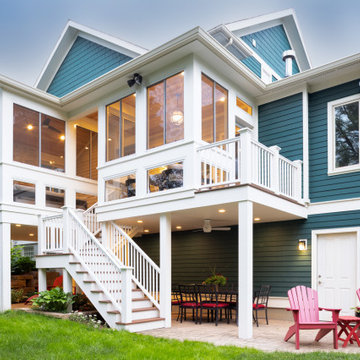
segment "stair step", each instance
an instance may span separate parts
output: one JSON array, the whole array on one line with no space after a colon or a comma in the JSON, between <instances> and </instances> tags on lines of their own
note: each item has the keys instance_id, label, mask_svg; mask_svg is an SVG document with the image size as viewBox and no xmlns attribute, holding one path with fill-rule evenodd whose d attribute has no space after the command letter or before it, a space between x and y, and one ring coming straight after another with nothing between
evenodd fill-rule
<instances>
[{"instance_id":1,"label":"stair step","mask_svg":"<svg viewBox=\"0 0 360 360\"><path fill-rule=\"evenodd\" d=\"M93 293L103 293L103 290L89 290Z\"/></svg>"},{"instance_id":2,"label":"stair step","mask_svg":"<svg viewBox=\"0 0 360 360\"><path fill-rule=\"evenodd\" d=\"M149 299L144 297L142 298L134 298L131 300L135 302L138 301L144 301Z\"/></svg>"},{"instance_id":3,"label":"stair step","mask_svg":"<svg viewBox=\"0 0 360 360\"><path fill-rule=\"evenodd\" d=\"M133 309L132 312L139 312L148 311L155 310L157 309L153 306L150 307L140 308Z\"/></svg>"},{"instance_id":4,"label":"stair step","mask_svg":"<svg viewBox=\"0 0 360 360\"><path fill-rule=\"evenodd\" d=\"M139 289L132 289L133 292L138 291L139 292L140 291L141 292L143 290Z\"/></svg>"},{"instance_id":5,"label":"stair step","mask_svg":"<svg viewBox=\"0 0 360 360\"><path fill-rule=\"evenodd\" d=\"M96 283L96 281L94 280L85 280L82 282L87 283Z\"/></svg>"},{"instance_id":6,"label":"stair step","mask_svg":"<svg viewBox=\"0 0 360 360\"><path fill-rule=\"evenodd\" d=\"M84 273L84 274L89 272L85 270L77 270L76 273Z\"/></svg>"},{"instance_id":7,"label":"stair step","mask_svg":"<svg viewBox=\"0 0 360 360\"><path fill-rule=\"evenodd\" d=\"M112 314L120 314L120 311L116 310L110 310L108 311L107 312L107 313Z\"/></svg>"},{"instance_id":8,"label":"stair step","mask_svg":"<svg viewBox=\"0 0 360 360\"><path fill-rule=\"evenodd\" d=\"M100 300L97 302L102 303L108 303L106 304L111 303L111 300Z\"/></svg>"},{"instance_id":9,"label":"stair step","mask_svg":"<svg viewBox=\"0 0 360 360\"><path fill-rule=\"evenodd\" d=\"M134 320L130 323L115 322L117 323L115 324L122 325L127 325L138 324L151 322L162 321L166 319L164 318L157 317L153 318L145 319Z\"/></svg>"},{"instance_id":10,"label":"stair step","mask_svg":"<svg viewBox=\"0 0 360 360\"><path fill-rule=\"evenodd\" d=\"M80 262L76 261L73 261L69 262L69 264L82 264Z\"/></svg>"}]
</instances>

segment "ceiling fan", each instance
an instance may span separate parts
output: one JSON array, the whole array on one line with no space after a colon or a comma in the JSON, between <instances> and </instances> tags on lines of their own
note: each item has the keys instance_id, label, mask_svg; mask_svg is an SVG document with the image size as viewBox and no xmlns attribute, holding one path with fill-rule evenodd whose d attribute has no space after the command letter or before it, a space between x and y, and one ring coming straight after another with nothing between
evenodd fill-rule
<instances>
[{"instance_id":1,"label":"ceiling fan","mask_svg":"<svg viewBox=\"0 0 360 360\"><path fill-rule=\"evenodd\" d=\"M202 231L205 233L210 233L213 231L230 231L231 229L231 227L212 227L211 224L211 220L209 219L204 219L203 227L200 229L193 230L193 232L197 232Z\"/></svg>"},{"instance_id":2,"label":"ceiling fan","mask_svg":"<svg viewBox=\"0 0 360 360\"><path fill-rule=\"evenodd\" d=\"M61 133L61 130L58 129L53 126L50 125L51 119L47 117L47 118L44 119L42 123L42 127L47 128L58 133Z\"/></svg>"}]
</instances>

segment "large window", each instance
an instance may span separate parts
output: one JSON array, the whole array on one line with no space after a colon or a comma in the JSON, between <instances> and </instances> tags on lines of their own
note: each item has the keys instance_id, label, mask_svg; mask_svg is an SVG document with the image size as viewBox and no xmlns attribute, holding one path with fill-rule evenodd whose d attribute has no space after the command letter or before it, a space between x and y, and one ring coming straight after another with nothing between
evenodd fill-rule
<instances>
[{"instance_id":1,"label":"large window","mask_svg":"<svg viewBox=\"0 0 360 360\"><path fill-rule=\"evenodd\" d=\"M136 98L135 93L111 104L106 107L107 119L107 161L113 160L125 156L130 155L135 153L135 108Z\"/></svg>"},{"instance_id":2,"label":"large window","mask_svg":"<svg viewBox=\"0 0 360 360\"><path fill-rule=\"evenodd\" d=\"M55 188L46 186L46 206L49 207L60 208L64 206L65 202L65 190L63 189Z\"/></svg>"},{"instance_id":3,"label":"large window","mask_svg":"<svg viewBox=\"0 0 360 360\"><path fill-rule=\"evenodd\" d=\"M148 171L148 192L155 192L182 187L183 185L183 162L179 162L168 165L162 166L152 169Z\"/></svg>"},{"instance_id":4,"label":"large window","mask_svg":"<svg viewBox=\"0 0 360 360\"><path fill-rule=\"evenodd\" d=\"M80 193L76 193L76 209L79 209L86 210L96 203L97 201L97 196L93 195L86 194Z\"/></svg>"},{"instance_id":5,"label":"large window","mask_svg":"<svg viewBox=\"0 0 360 360\"><path fill-rule=\"evenodd\" d=\"M130 174L122 177L115 178L105 181L105 201L109 201L121 199L136 196L136 181L135 174Z\"/></svg>"},{"instance_id":6,"label":"large window","mask_svg":"<svg viewBox=\"0 0 360 360\"><path fill-rule=\"evenodd\" d=\"M183 139L184 137L184 74L183 72L166 79L154 85L150 86L147 90L147 106L148 128L148 147L149 149Z\"/></svg>"},{"instance_id":7,"label":"large window","mask_svg":"<svg viewBox=\"0 0 360 360\"><path fill-rule=\"evenodd\" d=\"M77 126L76 129L76 144L77 148L76 159L76 175L79 176L97 180L97 154L98 134L90 130Z\"/></svg>"},{"instance_id":8,"label":"large window","mask_svg":"<svg viewBox=\"0 0 360 360\"><path fill-rule=\"evenodd\" d=\"M13 183L13 201L16 202L28 204L35 205L35 184L20 181L14 180Z\"/></svg>"},{"instance_id":9,"label":"large window","mask_svg":"<svg viewBox=\"0 0 360 360\"><path fill-rule=\"evenodd\" d=\"M210 143L227 139L228 135L228 91L202 73L202 139L205 141Z\"/></svg>"},{"instance_id":10,"label":"large window","mask_svg":"<svg viewBox=\"0 0 360 360\"><path fill-rule=\"evenodd\" d=\"M13 160L32 165L39 166L58 171L64 172L65 168L65 122L55 118L29 109L16 104L14 104L13 111L14 111L13 122Z\"/></svg>"},{"instance_id":11,"label":"large window","mask_svg":"<svg viewBox=\"0 0 360 360\"><path fill-rule=\"evenodd\" d=\"M356 169L360 169L359 146L359 124L360 112L359 99L352 101L345 101L341 102L339 101L333 102L330 108L331 113L330 118L331 121L329 125L331 126L330 133L332 136L332 144L329 144L330 154L330 171L344 171ZM351 97L352 100L355 97Z\"/></svg>"}]
</instances>

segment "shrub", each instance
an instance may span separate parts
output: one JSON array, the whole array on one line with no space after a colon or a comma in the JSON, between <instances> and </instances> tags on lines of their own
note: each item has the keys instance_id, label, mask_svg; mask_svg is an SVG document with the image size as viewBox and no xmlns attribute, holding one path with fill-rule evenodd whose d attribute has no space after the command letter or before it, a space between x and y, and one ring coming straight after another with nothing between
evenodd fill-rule
<instances>
[{"instance_id":1,"label":"shrub","mask_svg":"<svg viewBox=\"0 0 360 360\"><path fill-rule=\"evenodd\" d=\"M19 290L13 289L11 291L11 302L12 304L17 303L23 302L22 301L24 297L24 290L22 289L17 289Z\"/></svg>"},{"instance_id":2,"label":"shrub","mask_svg":"<svg viewBox=\"0 0 360 360\"><path fill-rule=\"evenodd\" d=\"M96 315L92 315L90 314L88 315L81 312L75 311L69 316L69 320L87 325L94 328L99 328L103 326L103 325L102 321L97 319Z\"/></svg>"},{"instance_id":3,"label":"shrub","mask_svg":"<svg viewBox=\"0 0 360 360\"><path fill-rule=\"evenodd\" d=\"M66 312L69 305L73 303L73 295L70 293L65 293L61 288L57 287L50 290L44 291L40 293L38 297L32 300L32 307L39 310L43 311L56 312Z\"/></svg>"},{"instance_id":4,"label":"shrub","mask_svg":"<svg viewBox=\"0 0 360 360\"><path fill-rule=\"evenodd\" d=\"M77 294L73 296L73 310L76 311L90 311L95 310L94 306L92 304L84 294Z\"/></svg>"},{"instance_id":5,"label":"shrub","mask_svg":"<svg viewBox=\"0 0 360 360\"><path fill-rule=\"evenodd\" d=\"M30 259L32 258L26 257L22 257L18 258L12 270L12 271L15 275L19 275L23 274L28 273L36 269L35 263L36 262Z\"/></svg>"}]
</instances>

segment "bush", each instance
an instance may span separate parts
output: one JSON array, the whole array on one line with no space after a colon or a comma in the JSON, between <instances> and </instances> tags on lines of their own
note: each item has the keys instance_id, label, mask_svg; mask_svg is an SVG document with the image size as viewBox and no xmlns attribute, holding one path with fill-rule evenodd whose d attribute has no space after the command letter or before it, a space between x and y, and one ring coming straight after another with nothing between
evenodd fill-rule
<instances>
[{"instance_id":1,"label":"bush","mask_svg":"<svg viewBox=\"0 0 360 360\"><path fill-rule=\"evenodd\" d=\"M22 301L24 297L24 290L22 289L17 289L19 290L13 289L11 291L11 302L12 304L17 303L23 302Z\"/></svg>"},{"instance_id":2,"label":"bush","mask_svg":"<svg viewBox=\"0 0 360 360\"><path fill-rule=\"evenodd\" d=\"M14 246L11 250L11 273L15 275L19 275L31 272L31 271L36 270L35 261L34 261L29 257L25 257L21 254L23 247L21 246Z\"/></svg>"},{"instance_id":3,"label":"bush","mask_svg":"<svg viewBox=\"0 0 360 360\"><path fill-rule=\"evenodd\" d=\"M92 304L84 294L77 294L73 296L73 310L76 311L91 311L95 310L94 306Z\"/></svg>"},{"instance_id":4,"label":"bush","mask_svg":"<svg viewBox=\"0 0 360 360\"><path fill-rule=\"evenodd\" d=\"M61 288L57 287L50 290L44 291L40 293L38 297L32 300L32 307L39 310L43 311L56 312L66 312L69 305L73 303L73 295L70 293L65 293Z\"/></svg>"},{"instance_id":5,"label":"bush","mask_svg":"<svg viewBox=\"0 0 360 360\"><path fill-rule=\"evenodd\" d=\"M99 328L103 326L103 325L102 321L97 319L96 315L90 315L92 314L87 315L82 313L82 312L75 311L69 316L69 320L87 325L94 328Z\"/></svg>"}]
</instances>

